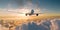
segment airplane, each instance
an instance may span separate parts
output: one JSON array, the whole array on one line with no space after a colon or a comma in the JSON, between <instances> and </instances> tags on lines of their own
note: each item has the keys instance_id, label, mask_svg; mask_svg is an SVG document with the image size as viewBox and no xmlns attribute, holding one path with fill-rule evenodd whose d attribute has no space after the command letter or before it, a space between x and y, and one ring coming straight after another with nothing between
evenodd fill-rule
<instances>
[{"instance_id":1,"label":"airplane","mask_svg":"<svg viewBox=\"0 0 60 30\"><path fill-rule=\"evenodd\" d=\"M26 16L29 15L29 16L34 15L38 16L39 14L43 14L41 13L34 13L34 12L33 8L30 13L26 13L16 12L13 13L25 14ZM11 12L13 11L8 11Z\"/></svg>"},{"instance_id":2,"label":"airplane","mask_svg":"<svg viewBox=\"0 0 60 30\"><path fill-rule=\"evenodd\" d=\"M39 14L43 14L41 13L34 13L34 10L32 8L31 13L27 13L25 14L26 16L29 15L29 16L34 15L38 16Z\"/></svg>"}]
</instances>

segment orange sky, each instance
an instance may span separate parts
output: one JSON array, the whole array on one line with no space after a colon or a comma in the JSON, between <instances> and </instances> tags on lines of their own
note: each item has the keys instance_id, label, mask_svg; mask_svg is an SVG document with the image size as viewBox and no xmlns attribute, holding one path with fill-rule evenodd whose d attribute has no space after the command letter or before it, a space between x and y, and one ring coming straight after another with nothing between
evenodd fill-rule
<instances>
[{"instance_id":1,"label":"orange sky","mask_svg":"<svg viewBox=\"0 0 60 30\"><path fill-rule=\"evenodd\" d=\"M54 14L41 14L38 16L33 15L31 16L25 16L24 14L20 15L21 14L15 15L17 14L13 15L0 15L0 19L11 20L15 20L26 19L32 19L41 18L42 15L42 17L51 16L60 16L60 15Z\"/></svg>"}]
</instances>

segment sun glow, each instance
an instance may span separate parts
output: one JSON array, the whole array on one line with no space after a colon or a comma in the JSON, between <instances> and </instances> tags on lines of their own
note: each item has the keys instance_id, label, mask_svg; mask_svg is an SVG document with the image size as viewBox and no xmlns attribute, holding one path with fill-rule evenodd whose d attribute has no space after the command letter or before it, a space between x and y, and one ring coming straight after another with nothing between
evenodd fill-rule
<instances>
[{"instance_id":1,"label":"sun glow","mask_svg":"<svg viewBox=\"0 0 60 30\"><path fill-rule=\"evenodd\" d=\"M19 8L19 12L24 13L29 13L30 11L30 9L24 8L20 9Z\"/></svg>"}]
</instances>

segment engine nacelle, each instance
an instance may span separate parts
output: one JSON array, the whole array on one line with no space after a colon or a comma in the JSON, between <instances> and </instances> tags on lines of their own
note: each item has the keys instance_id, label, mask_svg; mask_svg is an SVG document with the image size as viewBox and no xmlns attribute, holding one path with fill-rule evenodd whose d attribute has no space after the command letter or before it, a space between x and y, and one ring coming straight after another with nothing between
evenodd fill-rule
<instances>
[{"instance_id":1,"label":"engine nacelle","mask_svg":"<svg viewBox=\"0 0 60 30\"><path fill-rule=\"evenodd\" d=\"M39 14L36 14L37 17Z\"/></svg>"}]
</instances>

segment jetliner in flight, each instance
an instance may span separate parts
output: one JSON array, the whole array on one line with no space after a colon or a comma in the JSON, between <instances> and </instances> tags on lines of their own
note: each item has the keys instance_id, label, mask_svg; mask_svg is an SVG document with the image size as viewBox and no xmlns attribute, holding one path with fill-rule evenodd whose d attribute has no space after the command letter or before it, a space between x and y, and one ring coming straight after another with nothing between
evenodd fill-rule
<instances>
[{"instance_id":1,"label":"jetliner in flight","mask_svg":"<svg viewBox=\"0 0 60 30\"><path fill-rule=\"evenodd\" d=\"M16 12L13 13L25 14L26 16L29 15L29 16L34 15L38 16L39 14L43 14L41 13L34 13L34 12L33 8L30 13L26 13ZM11 12L13 11L8 11Z\"/></svg>"}]
</instances>

